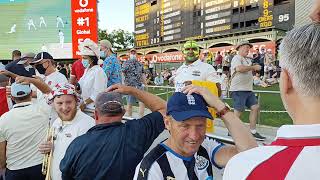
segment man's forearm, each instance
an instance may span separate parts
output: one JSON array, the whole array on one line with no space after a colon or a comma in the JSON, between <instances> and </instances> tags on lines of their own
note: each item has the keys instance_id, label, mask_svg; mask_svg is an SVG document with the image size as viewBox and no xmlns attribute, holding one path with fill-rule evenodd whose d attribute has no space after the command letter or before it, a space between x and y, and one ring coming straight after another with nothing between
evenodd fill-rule
<instances>
[{"instance_id":1,"label":"man's forearm","mask_svg":"<svg viewBox=\"0 0 320 180\"><path fill-rule=\"evenodd\" d=\"M75 85L76 83L76 77L74 75L70 75L70 81L69 79L70 84L71 84Z\"/></svg>"},{"instance_id":2,"label":"man's forearm","mask_svg":"<svg viewBox=\"0 0 320 180\"><path fill-rule=\"evenodd\" d=\"M254 70L253 66L246 66L242 65L237 67L236 66L236 71L242 73L250 71L253 71Z\"/></svg>"},{"instance_id":3,"label":"man's forearm","mask_svg":"<svg viewBox=\"0 0 320 180\"><path fill-rule=\"evenodd\" d=\"M50 87L43 81L39 79L33 78L29 78L31 79L30 82L36 86L43 94L47 94L51 92L52 91Z\"/></svg>"},{"instance_id":4,"label":"man's forearm","mask_svg":"<svg viewBox=\"0 0 320 180\"><path fill-rule=\"evenodd\" d=\"M5 169L6 167L6 141L2 142L0 144L0 169Z\"/></svg>"},{"instance_id":5,"label":"man's forearm","mask_svg":"<svg viewBox=\"0 0 320 180\"><path fill-rule=\"evenodd\" d=\"M150 109L152 112L156 111L160 111L164 113L166 109L166 101L165 101L159 97L148 92L144 91L131 87L130 94L134 96L143 103L144 103L146 107Z\"/></svg>"},{"instance_id":6,"label":"man's forearm","mask_svg":"<svg viewBox=\"0 0 320 180\"><path fill-rule=\"evenodd\" d=\"M6 159L1 158L0 161L0 169L6 169Z\"/></svg>"},{"instance_id":7,"label":"man's forearm","mask_svg":"<svg viewBox=\"0 0 320 180\"><path fill-rule=\"evenodd\" d=\"M14 73L10 72L9 75L11 78L15 79L18 75Z\"/></svg>"},{"instance_id":8,"label":"man's forearm","mask_svg":"<svg viewBox=\"0 0 320 180\"><path fill-rule=\"evenodd\" d=\"M249 129L242 123L238 117L234 115L234 113L230 111L231 112L226 113L222 118L227 128L231 134L231 135L234 140L238 152L241 152L252 148L257 147L257 144L253 137L249 131Z\"/></svg>"}]
</instances>

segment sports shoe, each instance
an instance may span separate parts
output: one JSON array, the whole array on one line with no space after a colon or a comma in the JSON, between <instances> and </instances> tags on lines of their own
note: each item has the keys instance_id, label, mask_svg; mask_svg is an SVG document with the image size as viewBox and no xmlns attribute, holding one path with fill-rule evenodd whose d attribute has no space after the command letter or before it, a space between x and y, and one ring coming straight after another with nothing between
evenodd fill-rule
<instances>
[{"instance_id":1,"label":"sports shoe","mask_svg":"<svg viewBox=\"0 0 320 180\"><path fill-rule=\"evenodd\" d=\"M257 132L255 133L251 133L256 140L263 141L267 138L261 135Z\"/></svg>"}]
</instances>

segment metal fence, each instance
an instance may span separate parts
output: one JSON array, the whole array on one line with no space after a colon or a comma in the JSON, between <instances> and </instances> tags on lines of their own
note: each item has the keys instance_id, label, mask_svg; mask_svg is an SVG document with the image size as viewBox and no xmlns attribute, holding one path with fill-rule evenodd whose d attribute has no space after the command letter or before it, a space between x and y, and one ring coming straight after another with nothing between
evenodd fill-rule
<instances>
[{"instance_id":1,"label":"metal fence","mask_svg":"<svg viewBox=\"0 0 320 180\"><path fill-rule=\"evenodd\" d=\"M146 90L160 96L164 97L165 100L168 100L171 95L175 90L175 88L171 86L153 86L149 85L151 86L146 86ZM280 91L269 91L257 90L252 91L255 93L258 101L258 104L261 105L261 98L262 94L267 94L280 95ZM267 109L260 109L260 111L258 115L258 122L256 123L260 124L260 113L287 113L287 111L286 110L272 109L273 110ZM229 97L224 97L226 98L222 98L222 100L227 101L232 99ZM251 110L247 109L245 111L249 112ZM233 109L232 107L231 109ZM279 97L280 99L280 96Z\"/></svg>"}]
</instances>

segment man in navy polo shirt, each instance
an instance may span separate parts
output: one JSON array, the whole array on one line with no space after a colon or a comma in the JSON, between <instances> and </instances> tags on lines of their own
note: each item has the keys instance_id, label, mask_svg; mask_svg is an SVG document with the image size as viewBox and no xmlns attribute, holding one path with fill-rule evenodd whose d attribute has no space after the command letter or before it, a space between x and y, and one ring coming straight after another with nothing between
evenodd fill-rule
<instances>
[{"instance_id":1,"label":"man in navy polo shirt","mask_svg":"<svg viewBox=\"0 0 320 180\"><path fill-rule=\"evenodd\" d=\"M33 77L31 76L35 75L35 70L29 63L34 59L35 55L34 53L26 53L22 55L21 59L16 60L6 65L5 69L11 73L7 75L11 76L11 83L15 82L15 75L30 77ZM13 76L12 74L13 72Z\"/></svg>"},{"instance_id":2,"label":"man in navy polo shirt","mask_svg":"<svg viewBox=\"0 0 320 180\"><path fill-rule=\"evenodd\" d=\"M133 178L135 168L142 159L145 153L157 137L164 129L163 117L166 108L165 101L158 97L150 93L139 90L133 87L121 85L113 85L105 92L100 93L96 99L95 106L95 114L96 126L92 127L87 133L75 139L69 146L63 159L60 164L60 168L63 180L76 179L85 179L98 180L102 179L125 180ZM152 112L138 120L134 120L123 123L121 121L125 112L123 106L121 94L128 94L135 97L146 105Z\"/></svg>"}]
</instances>

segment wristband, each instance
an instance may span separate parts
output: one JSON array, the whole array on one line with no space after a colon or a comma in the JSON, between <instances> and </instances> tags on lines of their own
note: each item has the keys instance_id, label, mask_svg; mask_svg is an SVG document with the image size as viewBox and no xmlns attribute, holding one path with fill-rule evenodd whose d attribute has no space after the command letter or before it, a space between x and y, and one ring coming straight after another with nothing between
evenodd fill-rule
<instances>
[{"instance_id":1,"label":"wristband","mask_svg":"<svg viewBox=\"0 0 320 180\"><path fill-rule=\"evenodd\" d=\"M230 108L226 105L225 106L223 109L216 113L218 117L222 117L223 116L227 113L230 112Z\"/></svg>"}]
</instances>

